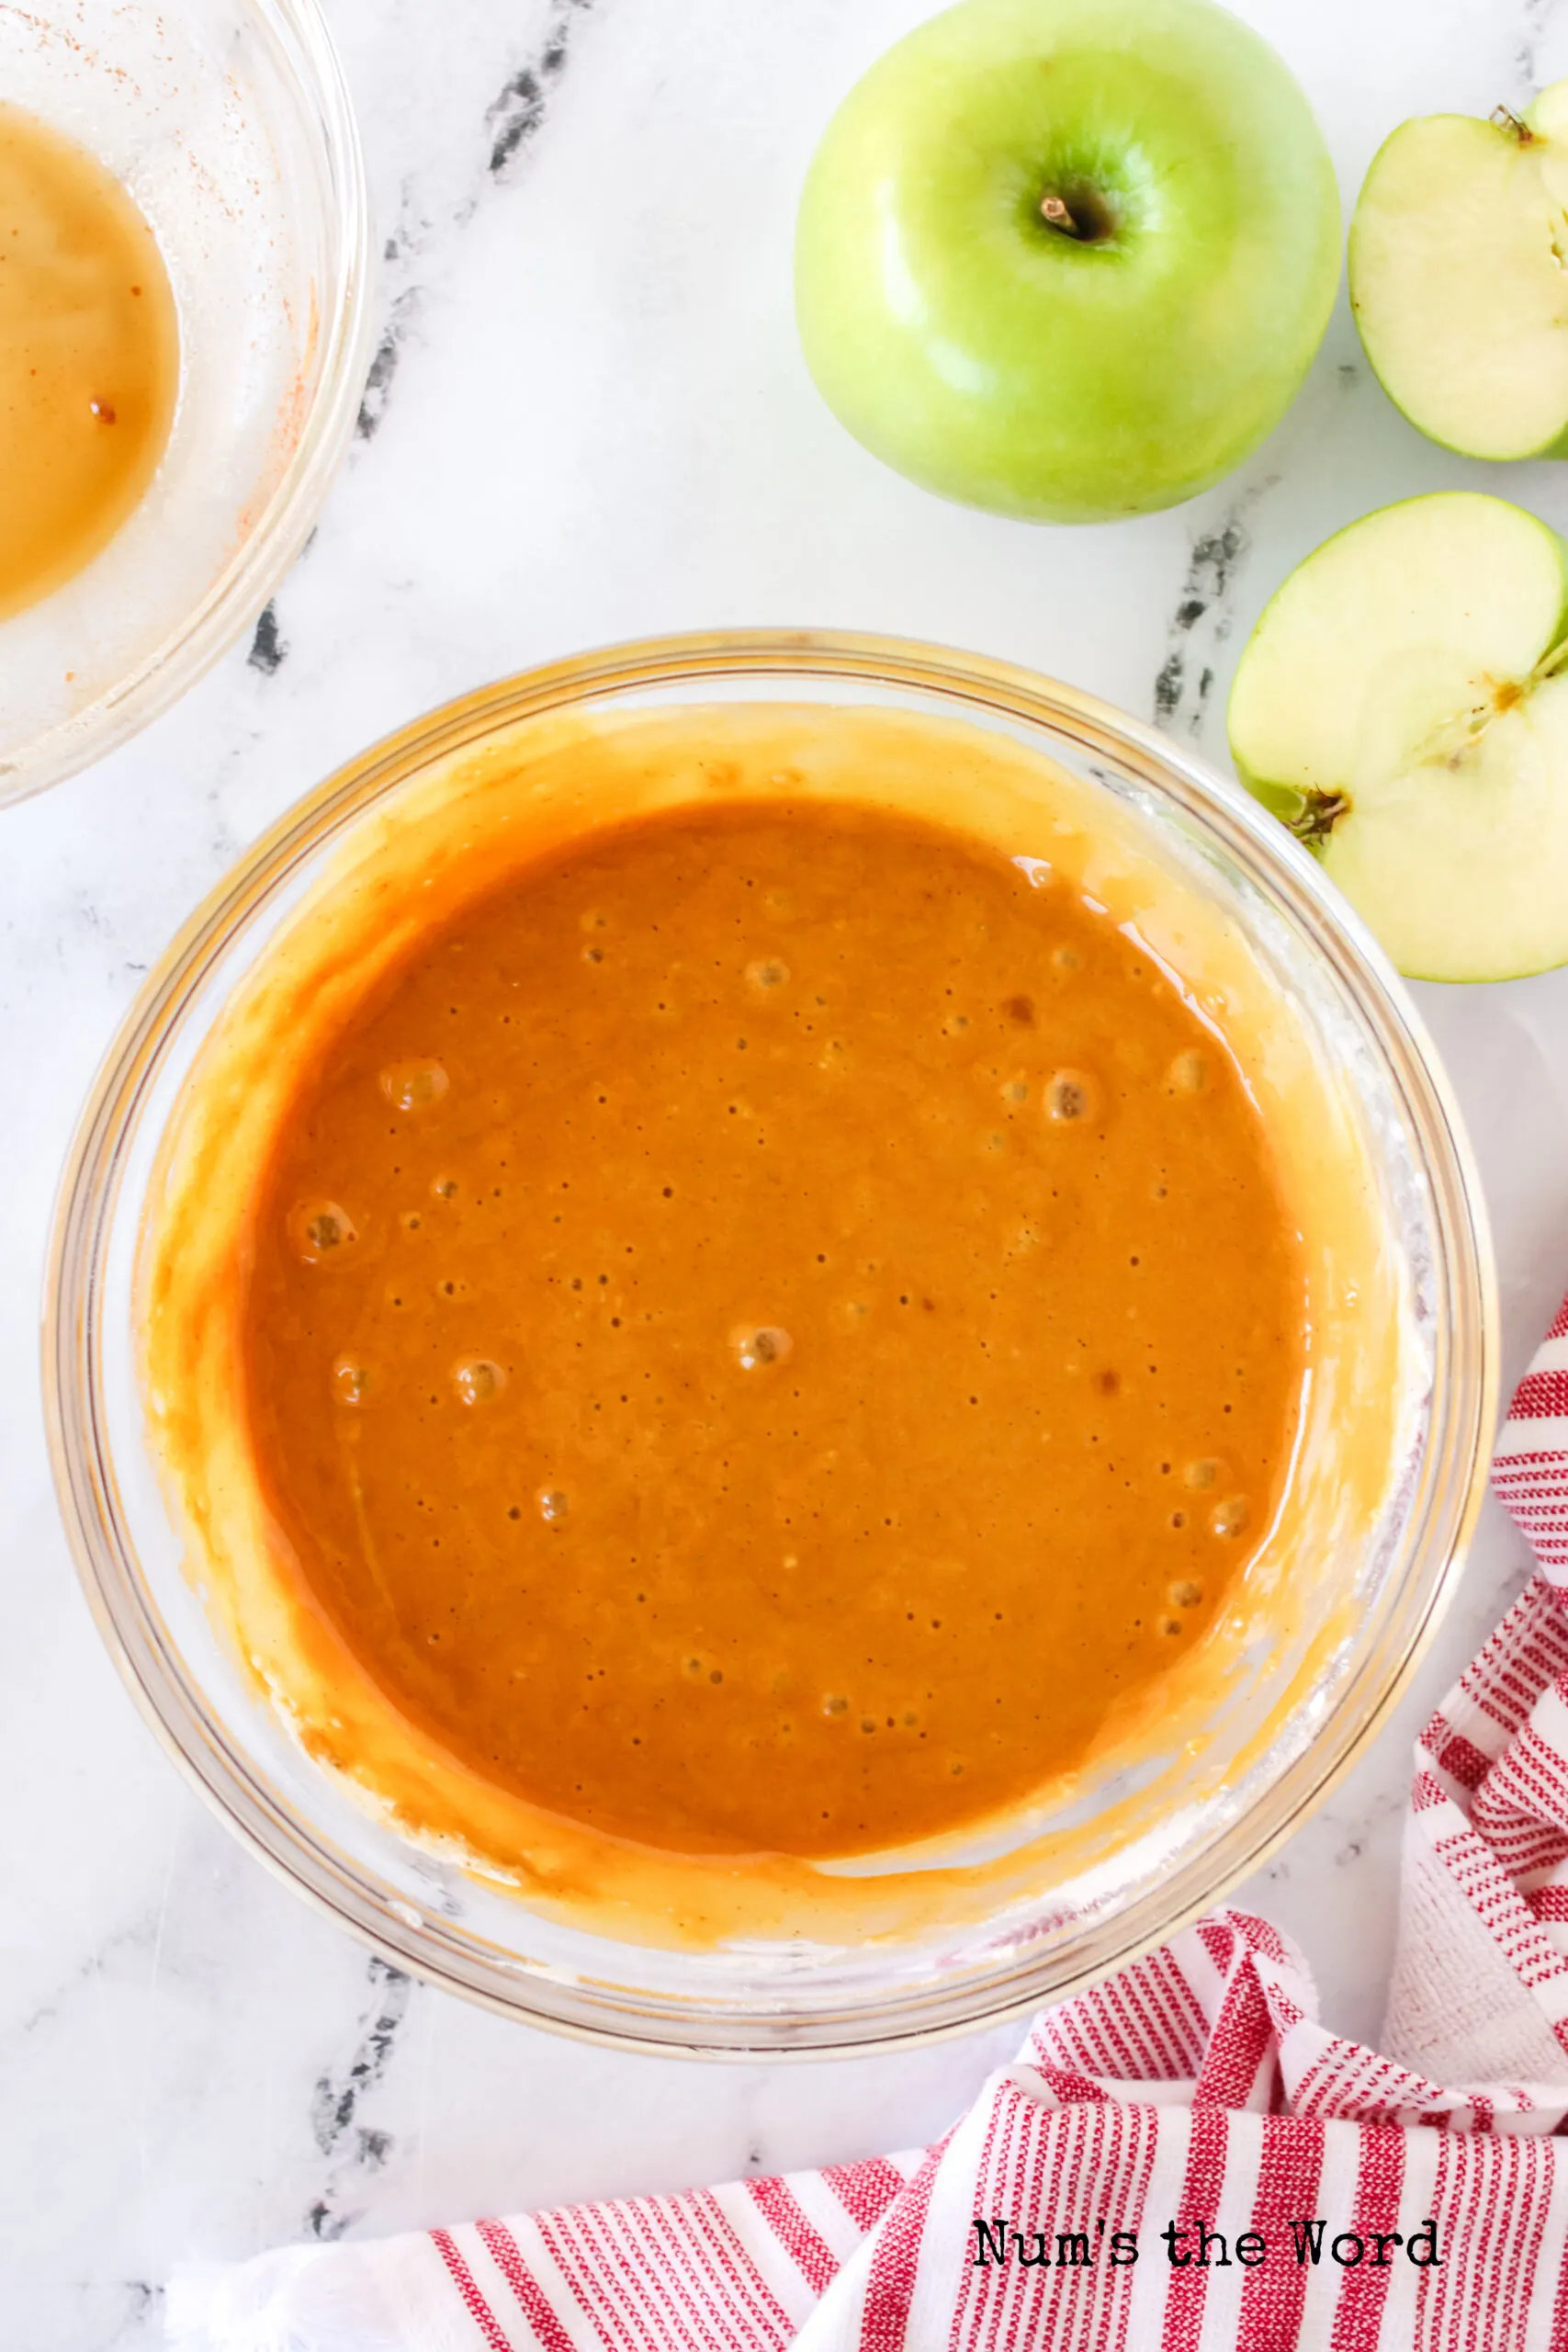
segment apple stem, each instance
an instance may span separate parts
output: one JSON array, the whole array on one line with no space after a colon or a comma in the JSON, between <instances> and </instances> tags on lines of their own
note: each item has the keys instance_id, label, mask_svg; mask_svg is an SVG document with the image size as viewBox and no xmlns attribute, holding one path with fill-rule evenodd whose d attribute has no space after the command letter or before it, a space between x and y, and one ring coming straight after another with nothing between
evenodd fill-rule
<instances>
[{"instance_id":1,"label":"apple stem","mask_svg":"<svg viewBox=\"0 0 1568 2352\"><path fill-rule=\"evenodd\" d=\"M1506 105L1501 103L1493 109L1490 120L1498 128L1511 133L1520 146L1533 143L1536 136L1526 122Z\"/></svg>"},{"instance_id":2,"label":"apple stem","mask_svg":"<svg viewBox=\"0 0 1568 2352\"><path fill-rule=\"evenodd\" d=\"M1042 198L1040 209L1042 216L1049 225L1070 236L1077 237L1080 234L1079 227L1068 207L1058 195L1047 194Z\"/></svg>"}]
</instances>

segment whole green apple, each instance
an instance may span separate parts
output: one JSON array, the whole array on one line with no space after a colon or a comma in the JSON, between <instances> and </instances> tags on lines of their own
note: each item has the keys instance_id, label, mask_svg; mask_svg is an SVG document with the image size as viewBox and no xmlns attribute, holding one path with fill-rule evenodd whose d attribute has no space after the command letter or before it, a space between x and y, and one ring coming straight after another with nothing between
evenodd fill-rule
<instances>
[{"instance_id":1,"label":"whole green apple","mask_svg":"<svg viewBox=\"0 0 1568 2352\"><path fill-rule=\"evenodd\" d=\"M1325 333L1338 278L1340 217L1333 168L1303 94L1272 49L1212 0L963 0L888 51L852 92L824 134L803 190L795 251L797 318L805 356L820 391L840 421L877 457L938 494L1024 518L1087 522L1133 514L1188 499L1232 469L1280 422Z\"/></svg>"}]
</instances>

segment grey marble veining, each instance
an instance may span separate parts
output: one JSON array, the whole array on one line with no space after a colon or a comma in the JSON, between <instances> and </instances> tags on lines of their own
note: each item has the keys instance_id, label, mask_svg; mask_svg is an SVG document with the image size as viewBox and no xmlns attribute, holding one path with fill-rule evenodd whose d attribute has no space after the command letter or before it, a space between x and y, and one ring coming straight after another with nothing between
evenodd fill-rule
<instances>
[{"instance_id":1,"label":"grey marble veining","mask_svg":"<svg viewBox=\"0 0 1568 2352\"><path fill-rule=\"evenodd\" d=\"M423 708L484 678L597 641L712 623L818 621L975 645L1070 677L1223 760L1224 696L1238 650L1272 587L1326 533L1384 500L1450 483L1499 488L1568 526L1568 475L1543 466L1495 473L1430 448L1396 417L1365 367L1343 303L1296 409L1242 472L1186 509L1105 530L1041 532L934 503L883 472L832 424L805 379L789 317L789 232L801 171L836 97L923 8L920 0L332 0L369 150L382 242L377 353L350 459L310 545L243 645L139 743L39 801L0 816L0 1032L12 1093L0 1234L0 2343L22 2352L141 2352L158 2342L158 2284L175 2259L840 2157L933 2134L1014 2036L1008 2030L920 2054L817 2067L706 2069L599 2052L510 2026L411 1982L316 1917L240 1850L173 1772L122 1694L75 1591L48 1482L36 1370L37 1305L51 1195L78 1104L117 1022L168 936L250 837L339 760ZM1448 106L1483 113L1568 70L1568 0L1241 0L1301 74L1329 135L1348 202L1382 136L1405 114ZM1523 1545L1489 1509L1462 1589L1415 1686L1366 1758L1247 1891L1304 1943L1337 2025L1376 2031L1410 1738L1519 1581ZM1482 990L1420 992L1470 1120L1496 1227L1508 1367L1517 1371L1568 1279L1568 976Z\"/></svg>"}]
</instances>

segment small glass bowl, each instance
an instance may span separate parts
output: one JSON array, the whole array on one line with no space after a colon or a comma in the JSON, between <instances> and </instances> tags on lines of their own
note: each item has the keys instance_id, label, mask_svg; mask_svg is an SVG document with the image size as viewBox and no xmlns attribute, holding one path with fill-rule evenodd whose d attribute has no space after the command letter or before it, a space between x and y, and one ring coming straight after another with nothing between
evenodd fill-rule
<instances>
[{"instance_id":1,"label":"small glass bowl","mask_svg":"<svg viewBox=\"0 0 1568 2352\"><path fill-rule=\"evenodd\" d=\"M304 544L352 431L366 381L370 330L370 219L358 134L332 42L314 0L186 0L175 10L126 6L123 0L28 0L28 6L0 6L0 95L94 153L126 185L156 234L176 298L181 334L181 387L172 434L157 475L139 507L94 561L44 599L0 624L0 804L34 794L110 751L186 692L253 620Z\"/></svg>"},{"instance_id":2,"label":"small glass bowl","mask_svg":"<svg viewBox=\"0 0 1568 2352\"><path fill-rule=\"evenodd\" d=\"M188 1775L242 1838L290 1883L399 1964L509 2015L608 2042L710 2054L800 2054L921 2041L1035 2007L1150 1947L1247 1873L1311 1811L1384 1716L1451 1590L1484 1483L1495 1405L1495 1310L1489 1248L1475 1181L1450 1094L1402 987L1356 918L1275 819L1150 729L1021 669L913 644L842 635L764 632L684 638L598 651L478 691L376 746L308 797L246 854L186 927L146 983L100 1073L69 1158L53 1232L44 1341L45 1387L58 1494L89 1602L131 1692ZM981 1917L906 1940L659 1951L566 1928L396 1834L306 1755L242 1676L192 1589L149 1445L133 1321L137 1244L160 1137L205 1037L311 881L397 813L438 765L545 713L644 710L757 699L881 708L967 721L1049 755L1111 824L1129 827L1251 956L1270 1001L1348 1100L1357 1182L1372 1204L1378 1261L1393 1271L1402 1419L1377 1455L1377 1514L1331 1557L1294 1558L1308 1632L1261 1736L1270 1665L1237 1676L1227 1721L1171 1768L1139 1833L1076 1875L1043 1876ZM1326 1430L1327 1484L1334 1488L1352 1437L1333 1416Z\"/></svg>"}]
</instances>

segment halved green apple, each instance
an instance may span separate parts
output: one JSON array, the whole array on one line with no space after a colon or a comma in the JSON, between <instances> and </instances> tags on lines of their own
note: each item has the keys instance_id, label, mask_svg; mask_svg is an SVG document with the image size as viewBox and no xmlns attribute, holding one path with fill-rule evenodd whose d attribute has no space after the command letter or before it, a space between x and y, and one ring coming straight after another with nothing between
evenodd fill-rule
<instances>
[{"instance_id":1,"label":"halved green apple","mask_svg":"<svg viewBox=\"0 0 1568 2352\"><path fill-rule=\"evenodd\" d=\"M1510 978L1568 962L1568 547L1520 507L1474 492L1441 492L1387 506L1341 531L1299 565L1266 608L1243 655L1230 695L1227 722L1232 752L1244 782L1310 845L1404 974L1457 981Z\"/></svg>"},{"instance_id":2,"label":"halved green apple","mask_svg":"<svg viewBox=\"0 0 1568 2352\"><path fill-rule=\"evenodd\" d=\"M1396 405L1424 434L1459 452L1493 460L1568 455L1568 81L1545 90L1521 119L1502 108L1488 121L1453 114L1410 119L1391 134L1371 166L1353 217L1348 254L1352 308L1371 366Z\"/></svg>"}]
</instances>

